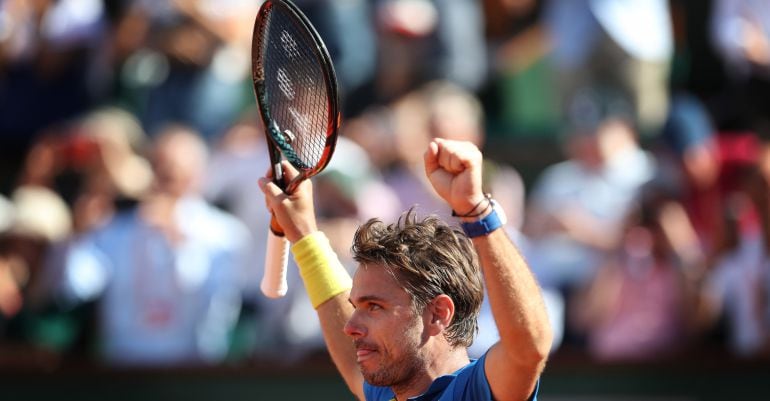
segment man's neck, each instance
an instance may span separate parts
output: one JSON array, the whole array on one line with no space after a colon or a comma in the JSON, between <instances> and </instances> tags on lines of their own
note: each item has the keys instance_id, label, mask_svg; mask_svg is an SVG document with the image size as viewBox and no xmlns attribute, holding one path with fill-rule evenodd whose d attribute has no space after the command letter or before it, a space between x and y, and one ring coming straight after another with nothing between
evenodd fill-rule
<instances>
[{"instance_id":1,"label":"man's neck","mask_svg":"<svg viewBox=\"0 0 770 401\"><path fill-rule=\"evenodd\" d=\"M465 347L456 347L449 351L439 352L429 355L426 359L426 364L424 367L413 380L403 386L392 386L391 389L395 395L395 399L399 401L404 401L412 397L419 396L427 391L436 378L453 373L468 364L470 361Z\"/></svg>"}]
</instances>

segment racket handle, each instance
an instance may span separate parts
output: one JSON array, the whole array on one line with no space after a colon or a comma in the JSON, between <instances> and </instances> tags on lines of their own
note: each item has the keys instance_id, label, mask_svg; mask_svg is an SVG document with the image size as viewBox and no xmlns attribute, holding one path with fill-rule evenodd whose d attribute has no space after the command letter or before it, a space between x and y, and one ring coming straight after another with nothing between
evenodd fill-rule
<instances>
[{"instance_id":1,"label":"racket handle","mask_svg":"<svg viewBox=\"0 0 770 401\"><path fill-rule=\"evenodd\" d=\"M287 279L287 270L288 258L290 247L289 241L283 236L279 236L269 229L267 243L264 273L260 287L264 295L271 298L277 298L285 296L288 290Z\"/></svg>"}]
</instances>

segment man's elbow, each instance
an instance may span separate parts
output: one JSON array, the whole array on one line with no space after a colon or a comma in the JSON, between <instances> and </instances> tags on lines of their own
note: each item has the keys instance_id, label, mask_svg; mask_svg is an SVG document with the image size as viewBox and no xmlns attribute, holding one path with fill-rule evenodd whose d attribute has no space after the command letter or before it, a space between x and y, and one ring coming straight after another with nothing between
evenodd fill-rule
<instances>
[{"instance_id":1,"label":"man's elbow","mask_svg":"<svg viewBox=\"0 0 770 401\"><path fill-rule=\"evenodd\" d=\"M545 323L535 339L534 347L536 356L540 360L545 361L548 357L553 347L553 342L554 338L552 329L549 323Z\"/></svg>"},{"instance_id":2,"label":"man's elbow","mask_svg":"<svg viewBox=\"0 0 770 401\"><path fill-rule=\"evenodd\" d=\"M539 371L543 368L552 348L553 335L549 324L545 324L537 330L533 330L532 335L528 341L520 341L515 344L510 349L514 350L516 359L523 365L539 367ZM527 344L525 347L523 344Z\"/></svg>"}]
</instances>

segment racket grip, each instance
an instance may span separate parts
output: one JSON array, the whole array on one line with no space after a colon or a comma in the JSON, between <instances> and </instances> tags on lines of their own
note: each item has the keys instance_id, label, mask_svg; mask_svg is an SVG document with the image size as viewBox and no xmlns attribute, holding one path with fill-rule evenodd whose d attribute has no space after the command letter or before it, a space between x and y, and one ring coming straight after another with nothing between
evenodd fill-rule
<instances>
[{"instance_id":1,"label":"racket grip","mask_svg":"<svg viewBox=\"0 0 770 401\"><path fill-rule=\"evenodd\" d=\"M264 295L271 298L277 298L285 296L288 290L287 279L287 268L290 245L289 241L283 236L279 236L269 229L267 242L264 273L260 287Z\"/></svg>"}]
</instances>

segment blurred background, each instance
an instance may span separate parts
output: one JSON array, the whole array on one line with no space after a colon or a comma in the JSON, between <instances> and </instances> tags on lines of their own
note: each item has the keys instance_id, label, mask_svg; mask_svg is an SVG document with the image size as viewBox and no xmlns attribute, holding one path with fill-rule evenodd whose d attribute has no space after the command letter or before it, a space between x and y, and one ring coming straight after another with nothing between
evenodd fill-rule
<instances>
[{"instance_id":1,"label":"blurred background","mask_svg":"<svg viewBox=\"0 0 770 401\"><path fill-rule=\"evenodd\" d=\"M348 249L356 226L372 216L391 221L411 205L453 221L422 175L422 153L431 137L472 140L485 150L485 187L507 210L509 234L521 248L541 284L556 335L550 362L542 378L540 400L770 400L770 67L770 1L757 0L296 0L326 41L340 81L344 121L334 160L315 181L319 222L351 273L355 268ZM292 267L288 297L268 301L258 290L269 218L256 182L269 166L250 79L251 31L260 0L1 0L0 9L0 400L122 399L352 399L326 354L315 314ZM491 313L485 304L472 354L477 356L498 339Z\"/></svg>"}]
</instances>

